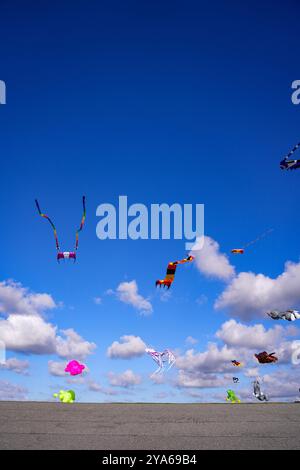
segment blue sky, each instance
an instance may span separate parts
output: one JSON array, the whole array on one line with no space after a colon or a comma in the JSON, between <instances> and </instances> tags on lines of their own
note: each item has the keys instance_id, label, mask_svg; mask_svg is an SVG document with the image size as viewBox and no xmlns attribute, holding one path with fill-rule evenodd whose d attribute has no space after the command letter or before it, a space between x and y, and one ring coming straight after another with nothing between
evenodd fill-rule
<instances>
[{"instance_id":1,"label":"blue sky","mask_svg":"<svg viewBox=\"0 0 300 470\"><path fill-rule=\"evenodd\" d=\"M217 382L215 388L204 387L202 362L187 366L185 351L194 347L194 355L204 353L210 341L224 347L223 339L214 336L230 318L248 328L262 324L272 338L270 346L281 348L289 325L280 322L281 330L273 338L274 323L261 313L261 307L250 297L251 314L233 314L234 306L229 301L217 310L214 303L241 273L260 273L273 280L285 272L285 262L299 263L299 244L300 228L295 216L299 194L299 172L283 173L279 168L279 161L299 139L299 107L291 103L291 82L299 78L297 56L299 7L295 1L279 2L230 2L167 2L67 2L38 6L33 2L4 1L1 10L1 60L0 77L7 85L7 104L0 107L1 157L1 255L0 280L4 283L0 324L16 313L7 302L7 279L17 282L8 295L19 296L22 285L28 292L22 291L23 300L31 293L47 293L54 303L52 308L40 308L35 314L57 329L55 333L72 328L83 340L98 346L81 360L90 368L83 382L74 385L79 401L177 401L214 400L232 386L230 379L231 369L209 370L208 377ZM127 195L130 203L205 203L205 233L220 245L213 248L218 264L225 254L236 272L224 280L192 264L179 269L169 298L164 300L154 286L155 280L163 276L168 262L185 257L184 242L176 240L100 241L96 236L96 207L102 203L117 204L119 195ZM27 376L2 367L0 378L4 390L0 396L50 401L53 391L71 386L64 377L50 375L48 361L65 363L68 359L55 353L32 353L29 346L12 345L7 352L7 357L29 362ZM150 358L141 355L128 359L110 359L106 350L124 335L133 336L158 349L172 348L179 357L179 365L165 375L165 383L155 385L149 377L156 367ZM70 249L81 217L81 198L84 193L87 199L87 221L81 236L77 263L56 263L53 236L47 222L38 217L33 200L38 197L43 210L54 219L63 249ZM137 283L138 293L152 304L153 312L145 317L135 306L121 302L116 292L119 284L133 281ZM281 297L275 303L282 308L299 308L300 294L280 284ZM242 257L231 257L229 249L247 243L268 228L275 228L270 235L253 246ZM120 374L130 369L140 383L125 387L112 385L111 374ZM286 374L294 377L300 372L287 363L271 368L276 380ZM251 394L250 378L241 374L240 391ZM187 386L186 374L199 378L198 387ZM185 343L190 335L199 341L193 345ZM236 351L247 358L253 355L250 347L248 354L240 349ZM91 383L99 385L99 391L91 391ZM269 373L271 369L262 369L259 376ZM297 340L299 332L293 331L293 340ZM248 369L254 367L249 359ZM294 392L289 390L282 398Z\"/></svg>"}]
</instances>

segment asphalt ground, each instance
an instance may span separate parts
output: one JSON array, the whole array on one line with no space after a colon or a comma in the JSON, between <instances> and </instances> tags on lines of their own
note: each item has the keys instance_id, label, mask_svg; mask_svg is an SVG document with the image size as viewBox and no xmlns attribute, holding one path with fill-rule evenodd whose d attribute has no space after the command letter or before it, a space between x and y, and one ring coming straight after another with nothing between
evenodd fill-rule
<instances>
[{"instance_id":1,"label":"asphalt ground","mask_svg":"<svg viewBox=\"0 0 300 470\"><path fill-rule=\"evenodd\" d=\"M64 449L125 450L152 450L255 449L261 450L272 449L300 449L300 404L293 403L221 404L94 404L76 403L72 404L33 402L0 402L0 449L41 449L45 450Z\"/></svg>"}]
</instances>

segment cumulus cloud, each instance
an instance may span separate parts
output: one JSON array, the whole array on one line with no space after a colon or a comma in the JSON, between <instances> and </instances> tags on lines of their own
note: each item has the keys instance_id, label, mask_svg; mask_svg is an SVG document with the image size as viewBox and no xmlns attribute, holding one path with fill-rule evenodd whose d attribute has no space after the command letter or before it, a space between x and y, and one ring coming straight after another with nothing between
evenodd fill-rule
<instances>
[{"instance_id":1,"label":"cumulus cloud","mask_svg":"<svg viewBox=\"0 0 300 470\"><path fill-rule=\"evenodd\" d=\"M219 279L226 281L230 280L234 276L235 272L234 267L230 263L228 257L220 252L220 246L216 241L206 235L204 238L204 245L202 238L197 240L195 244L191 253L195 258L195 262L198 269L201 273L208 277Z\"/></svg>"},{"instance_id":2,"label":"cumulus cloud","mask_svg":"<svg viewBox=\"0 0 300 470\"><path fill-rule=\"evenodd\" d=\"M125 335L120 338L120 342L114 341L111 346L107 349L107 353L108 357L115 359L130 359L136 357L142 356L145 352L146 345L143 341L139 336L129 335Z\"/></svg>"},{"instance_id":3,"label":"cumulus cloud","mask_svg":"<svg viewBox=\"0 0 300 470\"><path fill-rule=\"evenodd\" d=\"M209 374L198 372L191 372L180 370L178 375L177 382L177 387L192 388L217 388L228 384L228 380L224 379L224 378L217 375Z\"/></svg>"},{"instance_id":4,"label":"cumulus cloud","mask_svg":"<svg viewBox=\"0 0 300 470\"><path fill-rule=\"evenodd\" d=\"M12 371L18 374L27 375L28 375L29 363L29 361L26 361L20 360L16 358L9 358L2 364L0 364L0 369Z\"/></svg>"},{"instance_id":5,"label":"cumulus cloud","mask_svg":"<svg viewBox=\"0 0 300 470\"><path fill-rule=\"evenodd\" d=\"M109 372L108 376L110 385L118 387L127 388L140 384L142 380L140 375L135 374L132 370L129 369L124 372L119 374L113 372Z\"/></svg>"},{"instance_id":6,"label":"cumulus cloud","mask_svg":"<svg viewBox=\"0 0 300 470\"><path fill-rule=\"evenodd\" d=\"M188 336L185 340L186 344L193 345L197 344L198 342L198 340L191 336Z\"/></svg>"},{"instance_id":7,"label":"cumulus cloud","mask_svg":"<svg viewBox=\"0 0 300 470\"><path fill-rule=\"evenodd\" d=\"M132 281L120 283L116 290L116 294L120 301L130 305L136 309L142 314L146 315L152 313L153 309L151 303L146 299L138 293L138 288L137 284L135 280Z\"/></svg>"},{"instance_id":8,"label":"cumulus cloud","mask_svg":"<svg viewBox=\"0 0 300 470\"><path fill-rule=\"evenodd\" d=\"M22 401L27 399L27 394L28 390L25 388L11 383L6 381L0 381L0 400L9 400L16 401L14 400Z\"/></svg>"},{"instance_id":9,"label":"cumulus cloud","mask_svg":"<svg viewBox=\"0 0 300 470\"><path fill-rule=\"evenodd\" d=\"M61 357L70 358L74 356L79 358L83 358L92 352L96 346L94 343L90 343L82 338L72 329L62 330L62 335L57 334L57 327L46 320L43 316L47 310L57 307L52 297L48 294L33 293L18 283L11 281L5 281L0 283L0 313L6 318L0 319L0 340L4 343L6 350L21 352L28 354L56 354Z\"/></svg>"},{"instance_id":10,"label":"cumulus cloud","mask_svg":"<svg viewBox=\"0 0 300 470\"><path fill-rule=\"evenodd\" d=\"M258 316L264 316L267 311L274 309L283 309L292 308L300 302L300 292L299 288L300 280L300 263L286 262L284 272L274 279L262 274L256 274L249 272L243 272L239 274L234 278L215 302L215 309L226 309L233 316L241 319L250 320Z\"/></svg>"},{"instance_id":11,"label":"cumulus cloud","mask_svg":"<svg viewBox=\"0 0 300 470\"><path fill-rule=\"evenodd\" d=\"M57 335L56 342L56 353L61 357L71 359L75 357L79 360L84 358L93 353L96 347L96 344L87 341L82 338L77 332L70 328L71 329L62 330L63 337Z\"/></svg>"},{"instance_id":12,"label":"cumulus cloud","mask_svg":"<svg viewBox=\"0 0 300 470\"><path fill-rule=\"evenodd\" d=\"M48 362L48 370L51 375L58 377L65 377L66 375L65 369L66 365L66 363L64 362L58 362L51 360L49 361Z\"/></svg>"},{"instance_id":13,"label":"cumulus cloud","mask_svg":"<svg viewBox=\"0 0 300 470\"><path fill-rule=\"evenodd\" d=\"M51 295L44 293L31 293L28 289L23 287L22 285L11 280L0 282L0 313L6 316L11 314L26 315L41 315L44 311L55 308L56 305Z\"/></svg>"},{"instance_id":14,"label":"cumulus cloud","mask_svg":"<svg viewBox=\"0 0 300 470\"><path fill-rule=\"evenodd\" d=\"M214 343L209 343L206 351L202 352L197 352L193 349L188 350L184 355L177 358L176 364L178 368L185 371L203 373L214 373L227 371L231 369L231 360L235 359L236 353L235 349L230 348L226 345L220 348Z\"/></svg>"},{"instance_id":15,"label":"cumulus cloud","mask_svg":"<svg viewBox=\"0 0 300 470\"><path fill-rule=\"evenodd\" d=\"M250 326L239 323L236 320L232 319L223 324L216 334L217 338L221 339L224 343L230 347L238 347L250 349L272 349L282 338L286 334L286 330L281 325L275 325L274 327L267 329L261 324L257 324Z\"/></svg>"}]
</instances>

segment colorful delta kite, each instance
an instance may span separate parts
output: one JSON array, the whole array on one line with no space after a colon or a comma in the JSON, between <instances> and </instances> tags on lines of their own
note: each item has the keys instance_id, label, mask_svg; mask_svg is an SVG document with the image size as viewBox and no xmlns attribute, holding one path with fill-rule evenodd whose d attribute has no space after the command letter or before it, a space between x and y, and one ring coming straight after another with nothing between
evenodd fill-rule
<instances>
[{"instance_id":1,"label":"colorful delta kite","mask_svg":"<svg viewBox=\"0 0 300 470\"><path fill-rule=\"evenodd\" d=\"M254 244L265 237L267 235L273 231L273 229L268 229L268 230L264 232L255 239L246 244L244 247L240 248L235 248L231 250L231 253L234 254L244 254L245 250L245 249Z\"/></svg>"},{"instance_id":2,"label":"colorful delta kite","mask_svg":"<svg viewBox=\"0 0 300 470\"><path fill-rule=\"evenodd\" d=\"M59 398L60 402L65 403L73 403L75 400L75 392L72 390L68 390L66 391L61 389L59 393L54 393L52 397Z\"/></svg>"},{"instance_id":3,"label":"colorful delta kite","mask_svg":"<svg viewBox=\"0 0 300 470\"><path fill-rule=\"evenodd\" d=\"M167 272L165 278L162 280L157 280L156 282L156 286L165 287L163 288L167 287L167 289L169 289L173 282L175 277L175 273L178 265L193 261L194 257L190 255L186 258L179 261L171 262L168 264L167 268Z\"/></svg>"},{"instance_id":4,"label":"colorful delta kite","mask_svg":"<svg viewBox=\"0 0 300 470\"><path fill-rule=\"evenodd\" d=\"M62 259L72 259L76 262L76 254L78 249L79 237L79 233L82 229L83 228L86 217L85 195L82 199L83 207L83 215L81 221L80 226L76 232L75 247L74 251L69 252L65 251L61 251L58 239L56 228L53 222L52 221L46 214L42 213L37 199L35 201L40 216L48 220L52 227L54 234L56 245L57 254L57 258L58 262Z\"/></svg>"},{"instance_id":5,"label":"colorful delta kite","mask_svg":"<svg viewBox=\"0 0 300 470\"><path fill-rule=\"evenodd\" d=\"M241 367L242 365L242 363L238 361L234 360L231 361L233 365L237 367Z\"/></svg>"},{"instance_id":6,"label":"colorful delta kite","mask_svg":"<svg viewBox=\"0 0 300 470\"><path fill-rule=\"evenodd\" d=\"M71 374L69 375L75 376L81 374L85 368L85 365L81 364L77 361L75 360L71 360L67 365L65 369L65 372L69 372Z\"/></svg>"},{"instance_id":7,"label":"colorful delta kite","mask_svg":"<svg viewBox=\"0 0 300 470\"><path fill-rule=\"evenodd\" d=\"M257 359L259 363L264 364L270 363L274 363L278 361L278 359L275 355L275 352L271 353L266 353L268 352L264 351L254 355Z\"/></svg>"},{"instance_id":8,"label":"colorful delta kite","mask_svg":"<svg viewBox=\"0 0 300 470\"><path fill-rule=\"evenodd\" d=\"M273 311L267 312L267 315L271 317L273 320L277 320L282 319L289 321L295 321L296 319L300 319L300 313L296 310L290 310L292 309L281 312L275 310Z\"/></svg>"},{"instance_id":9,"label":"colorful delta kite","mask_svg":"<svg viewBox=\"0 0 300 470\"><path fill-rule=\"evenodd\" d=\"M230 389L228 391L227 389L227 394L226 401L230 401L232 403L240 403L241 401L236 395L234 391Z\"/></svg>"},{"instance_id":10,"label":"colorful delta kite","mask_svg":"<svg viewBox=\"0 0 300 470\"><path fill-rule=\"evenodd\" d=\"M164 369L168 370L175 364L176 360L176 359L173 353L168 349L166 349L162 352L160 352L150 348L145 348L145 352L151 356L151 357L155 362L158 366L158 369L151 375L154 375L163 371ZM166 368L166 365L168 365L167 369Z\"/></svg>"},{"instance_id":11,"label":"colorful delta kite","mask_svg":"<svg viewBox=\"0 0 300 470\"><path fill-rule=\"evenodd\" d=\"M295 170L300 168L300 159L292 159L290 158L296 150L300 147L300 143L298 143L285 157L280 163L280 168L283 170Z\"/></svg>"},{"instance_id":12,"label":"colorful delta kite","mask_svg":"<svg viewBox=\"0 0 300 470\"><path fill-rule=\"evenodd\" d=\"M269 401L269 400L268 396L261 391L260 384L258 380L255 380L253 383L253 395L260 401Z\"/></svg>"}]
</instances>

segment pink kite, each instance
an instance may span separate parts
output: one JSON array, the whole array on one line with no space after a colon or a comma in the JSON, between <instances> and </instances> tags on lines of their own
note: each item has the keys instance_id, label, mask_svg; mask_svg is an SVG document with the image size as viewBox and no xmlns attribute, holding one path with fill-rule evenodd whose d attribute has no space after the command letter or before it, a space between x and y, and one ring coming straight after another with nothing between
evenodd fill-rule
<instances>
[{"instance_id":1,"label":"pink kite","mask_svg":"<svg viewBox=\"0 0 300 470\"><path fill-rule=\"evenodd\" d=\"M85 369L85 365L81 364L77 361L75 360L71 360L67 365L65 369L65 372L68 372L73 376L81 374L84 369Z\"/></svg>"}]
</instances>

